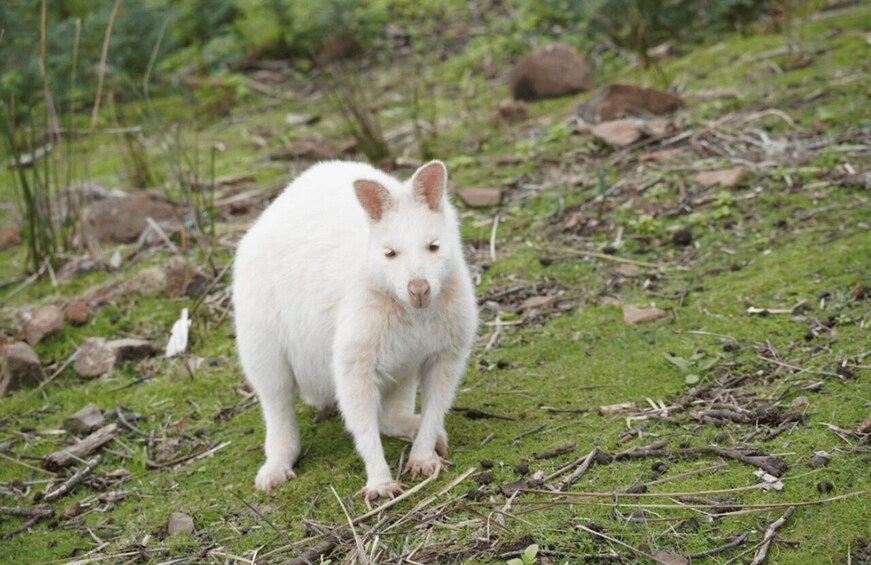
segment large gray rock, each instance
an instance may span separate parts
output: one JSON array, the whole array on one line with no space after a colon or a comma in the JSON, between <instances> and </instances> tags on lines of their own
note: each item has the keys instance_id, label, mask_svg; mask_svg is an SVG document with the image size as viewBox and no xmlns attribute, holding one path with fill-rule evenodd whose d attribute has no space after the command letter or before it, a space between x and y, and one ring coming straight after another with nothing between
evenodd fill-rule
<instances>
[{"instance_id":1,"label":"large gray rock","mask_svg":"<svg viewBox=\"0 0 871 565\"><path fill-rule=\"evenodd\" d=\"M15 342L5 347L5 360L0 375L0 397L23 388L31 388L37 386L46 378L38 357L31 347L25 342Z\"/></svg>"},{"instance_id":2,"label":"large gray rock","mask_svg":"<svg viewBox=\"0 0 871 565\"><path fill-rule=\"evenodd\" d=\"M513 98L519 100L532 100L552 98L573 94L593 88L593 76L591 67L582 59L575 49L563 44L556 44L524 55L515 65L510 72L508 78L509 89Z\"/></svg>"}]
</instances>

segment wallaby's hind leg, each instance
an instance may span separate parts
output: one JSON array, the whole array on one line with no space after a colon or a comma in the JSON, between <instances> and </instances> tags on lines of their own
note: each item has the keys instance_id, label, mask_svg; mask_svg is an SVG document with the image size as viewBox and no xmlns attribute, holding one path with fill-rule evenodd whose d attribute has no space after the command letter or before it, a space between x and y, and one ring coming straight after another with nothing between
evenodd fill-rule
<instances>
[{"instance_id":1,"label":"wallaby's hind leg","mask_svg":"<svg viewBox=\"0 0 871 565\"><path fill-rule=\"evenodd\" d=\"M300 451L300 438L294 410L294 393L295 383L291 368L279 347L274 344L273 337L249 331L239 333L237 340L240 357L245 373L258 396L266 425L266 434L264 446L266 461L257 474L255 481L255 487L268 493L295 476L292 469Z\"/></svg>"},{"instance_id":2,"label":"wallaby's hind leg","mask_svg":"<svg viewBox=\"0 0 871 565\"><path fill-rule=\"evenodd\" d=\"M382 434L394 437L403 437L415 439L421 425L421 416L414 413L418 379L411 377L405 379L386 393L382 402L382 408L380 416L380 428ZM447 453L447 437L443 430L438 435L436 450L441 456L446 457Z\"/></svg>"}]
</instances>

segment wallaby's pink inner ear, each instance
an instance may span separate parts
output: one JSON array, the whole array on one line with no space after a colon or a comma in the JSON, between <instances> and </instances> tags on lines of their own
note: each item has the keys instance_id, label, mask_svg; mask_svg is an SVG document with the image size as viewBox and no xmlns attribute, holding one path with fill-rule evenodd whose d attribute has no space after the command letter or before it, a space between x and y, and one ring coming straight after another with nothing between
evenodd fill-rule
<instances>
[{"instance_id":1,"label":"wallaby's pink inner ear","mask_svg":"<svg viewBox=\"0 0 871 565\"><path fill-rule=\"evenodd\" d=\"M426 203L430 210L437 211L440 209L442 199L446 190L447 180L447 172L446 167L442 161L431 161L418 169L415 173L412 179L412 184L415 194L421 197Z\"/></svg>"},{"instance_id":2,"label":"wallaby's pink inner ear","mask_svg":"<svg viewBox=\"0 0 871 565\"><path fill-rule=\"evenodd\" d=\"M374 181L366 180L358 180L353 183L357 198L363 208L374 221L379 221L389 204L389 192L380 184Z\"/></svg>"}]
</instances>

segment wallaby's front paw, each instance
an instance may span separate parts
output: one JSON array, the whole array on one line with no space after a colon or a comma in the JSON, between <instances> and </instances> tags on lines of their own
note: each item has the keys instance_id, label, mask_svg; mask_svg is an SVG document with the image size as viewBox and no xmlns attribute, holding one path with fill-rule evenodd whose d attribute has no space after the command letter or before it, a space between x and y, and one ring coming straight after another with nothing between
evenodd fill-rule
<instances>
[{"instance_id":1,"label":"wallaby's front paw","mask_svg":"<svg viewBox=\"0 0 871 565\"><path fill-rule=\"evenodd\" d=\"M284 483L289 479L295 478L295 474L292 469L292 464L281 462L277 463L268 461L260 468L255 480L255 488L269 494L276 488Z\"/></svg>"},{"instance_id":2,"label":"wallaby's front paw","mask_svg":"<svg viewBox=\"0 0 871 565\"><path fill-rule=\"evenodd\" d=\"M389 481L373 485L367 485L356 494L368 500L373 500L381 497L393 499L397 495L401 493L404 486L400 481Z\"/></svg>"},{"instance_id":3,"label":"wallaby's front paw","mask_svg":"<svg viewBox=\"0 0 871 565\"><path fill-rule=\"evenodd\" d=\"M429 477L433 475L438 468L446 468L450 463L435 453L432 453L430 457L418 458L412 457L404 467L403 474L411 472L412 480L416 479L419 474Z\"/></svg>"}]
</instances>

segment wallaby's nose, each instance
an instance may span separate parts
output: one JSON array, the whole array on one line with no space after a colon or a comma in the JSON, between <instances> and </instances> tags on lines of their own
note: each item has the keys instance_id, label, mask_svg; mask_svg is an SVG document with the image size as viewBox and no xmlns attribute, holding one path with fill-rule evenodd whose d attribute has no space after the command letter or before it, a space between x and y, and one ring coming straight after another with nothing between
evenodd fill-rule
<instances>
[{"instance_id":1,"label":"wallaby's nose","mask_svg":"<svg viewBox=\"0 0 871 565\"><path fill-rule=\"evenodd\" d=\"M431 289L429 283L423 279L413 279L408 284L408 290L411 304L416 308L424 308L428 306L430 302Z\"/></svg>"}]
</instances>

